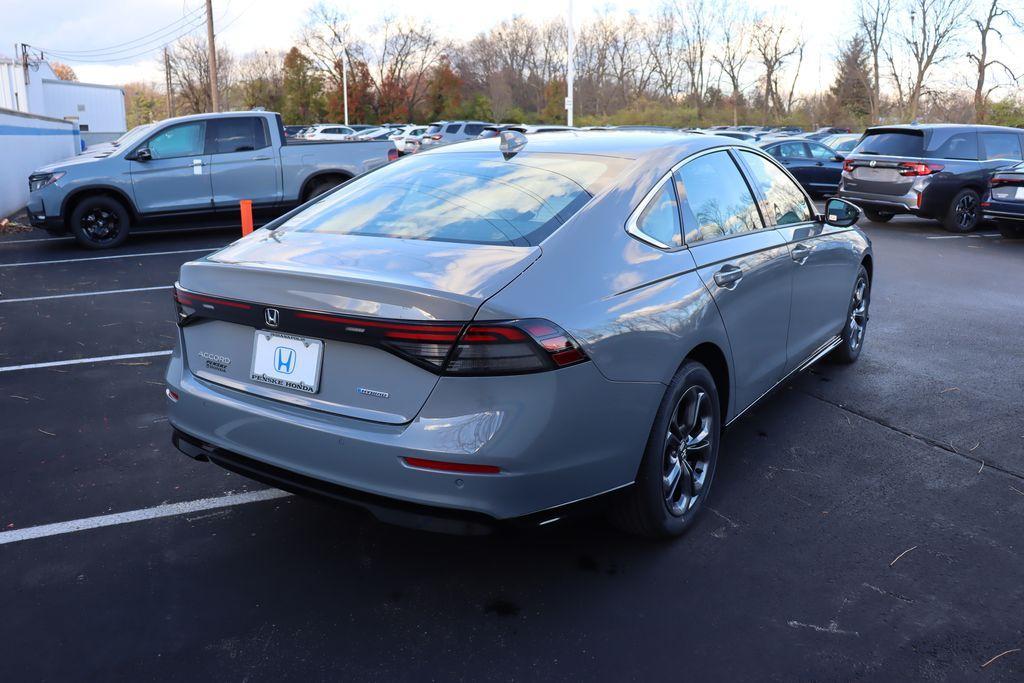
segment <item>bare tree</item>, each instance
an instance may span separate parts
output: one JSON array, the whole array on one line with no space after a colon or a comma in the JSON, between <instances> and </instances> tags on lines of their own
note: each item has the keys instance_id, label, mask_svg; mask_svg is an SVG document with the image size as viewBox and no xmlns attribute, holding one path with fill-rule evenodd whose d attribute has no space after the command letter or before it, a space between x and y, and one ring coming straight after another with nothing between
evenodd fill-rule
<instances>
[{"instance_id":1,"label":"bare tree","mask_svg":"<svg viewBox=\"0 0 1024 683\"><path fill-rule=\"evenodd\" d=\"M746 6L732 3L722 5L721 42L713 59L730 82L733 117L733 125L738 125L738 110L743 88L742 80L745 68L752 54L751 29L752 19Z\"/></svg>"},{"instance_id":2,"label":"bare tree","mask_svg":"<svg viewBox=\"0 0 1024 683\"><path fill-rule=\"evenodd\" d=\"M970 21L976 30L979 38L978 53L968 53L968 58L975 64L977 73L974 92L974 116L977 123L985 122L990 94L998 85L991 86L986 89L986 81L988 70L995 66L1001 67L1013 81L1017 82L1017 77L1013 70L1002 61L989 58L989 38L994 33L1001 41L1004 35L996 23L1005 20L1018 27L1021 25L1011 8L1007 8L1005 0L989 0L987 11L982 19L975 18Z\"/></svg>"},{"instance_id":3,"label":"bare tree","mask_svg":"<svg viewBox=\"0 0 1024 683\"><path fill-rule=\"evenodd\" d=\"M399 117L410 121L414 119L414 110L425 98L431 69L436 65L446 46L430 25L412 18L402 19L386 16L373 31L364 48L363 60L369 65L375 91L377 112L382 118Z\"/></svg>"},{"instance_id":4,"label":"bare tree","mask_svg":"<svg viewBox=\"0 0 1024 683\"><path fill-rule=\"evenodd\" d=\"M210 95L210 71L205 38L186 36L177 42L168 55L172 78L172 84L183 104L183 113L204 113L212 110ZM234 80L234 59L231 53L220 47L217 51L217 68L218 91L225 94L226 100ZM225 101L222 105L224 109L230 109L230 101Z\"/></svg>"},{"instance_id":5,"label":"bare tree","mask_svg":"<svg viewBox=\"0 0 1024 683\"><path fill-rule=\"evenodd\" d=\"M777 17L762 17L754 22L751 40L754 54L759 59L763 72L763 123L767 123L772 112L785 110L779 90L778 80L788 60L802 51L802 44L793 40L785 24Z\"/></svg>"},{"instance_id":6,"label":"bare tree","mask_svg":"<svg viewBox=\"0 0 1024 683\"><path fill-rule=\"evenodd\" d=\"M682 59L688 78L690 98L696 103L698 123L703 120L705 98L709 79L709 61L708 54L712 37L712 27L719 23L720 15L716 3L703 0L687 0L683 3L677 1L676 8L680 15L680 21L682 45Z\"/></svg>"},{"instance_id":7,"label":"bare tree","mask_svg":"<svg viewBox=\"0 0 1024 683\"><path fill-rule=\"evenodd\" d=\"M311 9L301 33L300 41L303 51L312 61L315 69L319 72L332 89L336 90L342 88L345 62L358 44L352 37L352 28L347 15L321 2Z\"/></svg>"},{"instance_id":8,"label":"bare tree","mask_svg":"<svg viewBox=\"0 0 1024 683\"><path fill-rule=\"evenodd\" d=\"M647 53L653 78L657 85L655 90L662 98L675 98L679 92L684 69L680 52L679 17L674 5L665 4L658 11L650 22L648 22L643 33L643 47Z\"/></svg>"},{"instance_id":9,"label":"bare tree","mask_svg":"<svg viewBox=\"0 0 1024 683\"><path fill-rule=\"evenodd\" d=\"M901 97L904 116L911 121L917 119L922 97L925 93L926 79L932 67L945 61L950 57L950 50L965 25L969 0L909 0L909 14L903 30L898 33L894 43L903 50L909 67L907 71L901 68L901 56L893 49L887 50L887 58L893 80Z\"/></svg>"},{"instance_id":10,"label":"bare tree","mask_svg":"<svg viewBox=\"0 0 1024 683\"><path fill-rule=\"evenodd\" d=\"M860 0L857 10L857 21L859 29L865 40L871 58L870 82L865 84L868 88L871 122L875 123L879 122L881 114L881 85L880 81L881 63L886 42L889 19L893 8L891 0Z\"/></svg>"}]
</instances>

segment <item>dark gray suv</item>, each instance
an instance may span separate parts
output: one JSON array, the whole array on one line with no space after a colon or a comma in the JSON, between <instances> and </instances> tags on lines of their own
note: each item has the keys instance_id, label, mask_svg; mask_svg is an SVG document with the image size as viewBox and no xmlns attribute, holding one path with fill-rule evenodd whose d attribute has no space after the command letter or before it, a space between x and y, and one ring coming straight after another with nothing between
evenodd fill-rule
<instances>
[{"instance_id":1,"label":"dark gray suv","mask_svg":"<svg viewBox=\"0 0 1024 683\"><path fill-rule=\"evenodd\" d=\"M948 231L960 233L973 231L981 218L980 197L986 192L988 180L995 170L1024 160L1024 130L1006 127L975 125L930 124L886 126L868 129L861 141L845 161L838 195L860 206L871 221L886 222L896 214L911 214L940 221Z\"/></svg>"}]
</instances>

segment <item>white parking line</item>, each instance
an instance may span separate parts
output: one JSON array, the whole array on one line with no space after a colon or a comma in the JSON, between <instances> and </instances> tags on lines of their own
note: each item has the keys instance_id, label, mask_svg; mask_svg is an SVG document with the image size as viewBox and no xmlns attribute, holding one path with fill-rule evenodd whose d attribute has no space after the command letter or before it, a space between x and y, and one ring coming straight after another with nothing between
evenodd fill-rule
<instances>
[{"instance_id":1,"label":"white parking line","mask_svg":"<svg viewBox=\"0 0 1024 683\"><path fill-rule=\"evenodd\" d=\"M153 291L172 289L171 285L159 286L98 291L66 294L8 299L0 299L0 304L11 303L18 303L58 299L116 294Z\"/></svg>"},{"instance_id":2,"label":"white parking line","mask_svg":"<svg viewBox=\"0 0 1024 683\"><path fill-rule=\"evenodd\" d=\"M37 369L57 367L71 365L126 360L170 355L173 352L169 350L98 357L64 360L12 366L6 366L0 367L0 373L23 370Z\"/></svg>"},{"instance_id":3,"label":"white parking line","mask_svg":"<svg viewBox=\"0 0 1024 683\"><path fill-rule=\"evenodd\" d=\"M156 256L216 251L222 247L181 250L111 255L107 256L76 258L0 264L0 268L69 263L104 260Z\"/></svg>"},{"instance_id":4,"label":"white parking line","mask_svg":"<svg viewBox=\"0 0 1024 683\"><path fill-rule=\"evenodd\" d=\"M29 243L53 241L60 241L73 240L74 236L64 236L60 237L35 238L14 240L8 240L0 241L0 245L11 244Z\"/></svg>"},{"instance_id":5,"label":"white parking line","mask_svg":"<svg viewBox=\"0 0 1024 683\"><path fill-rule=\"evenodd\" d=\"M140 230L132 233L133 236L159 235L168 234L186 234L200 232L206 232L225 231L229 229L240 229L236 226L230 225L220 226L201 227L193 228ZM62 236L42 238L33 238L13 240L0 240L0 246L7 244L33 243L53 241L64 241L73 240L76 238L70 236Z\"/></svg>"},{"instance_id":6,"label":"white parking line","mask_svg":"<svg viewBox=\"0 0 1024 683\"><path fill-rule=\"evenodd\" d=\"M264 489L264 490L162 505L154 507L125 512L117 513L0 532L0 545L105 527L228 507L288 497L292 494L276 489Z\"/></svg>"}]
</instances>

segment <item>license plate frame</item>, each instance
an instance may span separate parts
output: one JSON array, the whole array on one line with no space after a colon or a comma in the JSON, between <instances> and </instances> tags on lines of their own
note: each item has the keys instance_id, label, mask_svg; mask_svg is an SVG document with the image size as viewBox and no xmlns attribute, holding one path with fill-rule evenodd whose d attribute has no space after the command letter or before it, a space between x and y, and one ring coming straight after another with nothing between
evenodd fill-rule
<instances>
[{"instance_id":1,"label":"license plate frame","mask_svg":"<svg viewBox=\"0 0 1024 683\"><path fill-rule=\"evenodd\" d=\"M314 395L319 393L325 344L323 340L268 330L258 329L254 331L251 363L249 377L252 382L298 392L307 395ZM292 368L287 372L276 369L286 367ZM290 349L291 353L278 351L280 349Z\"/></svg>"}]
</instances>

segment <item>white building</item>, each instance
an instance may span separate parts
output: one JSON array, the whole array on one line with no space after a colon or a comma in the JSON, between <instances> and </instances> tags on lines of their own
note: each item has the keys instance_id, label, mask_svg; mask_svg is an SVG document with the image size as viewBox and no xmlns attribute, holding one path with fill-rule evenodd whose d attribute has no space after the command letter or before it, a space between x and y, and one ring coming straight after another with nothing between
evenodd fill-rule
<instances>
[{"instance_id":1,"label":"white building","mask_svg":"<svg viewBox=\"0 0 1024 683\"><path fill-rule=\"evenodd\" d=\"M0 56L0 108L69 121L78 125L86 145L115 139L127 129L124 92L120 87L60 80L46 61L30 58L26 67L21 60Z\"/></svg>"}]
</instances>

